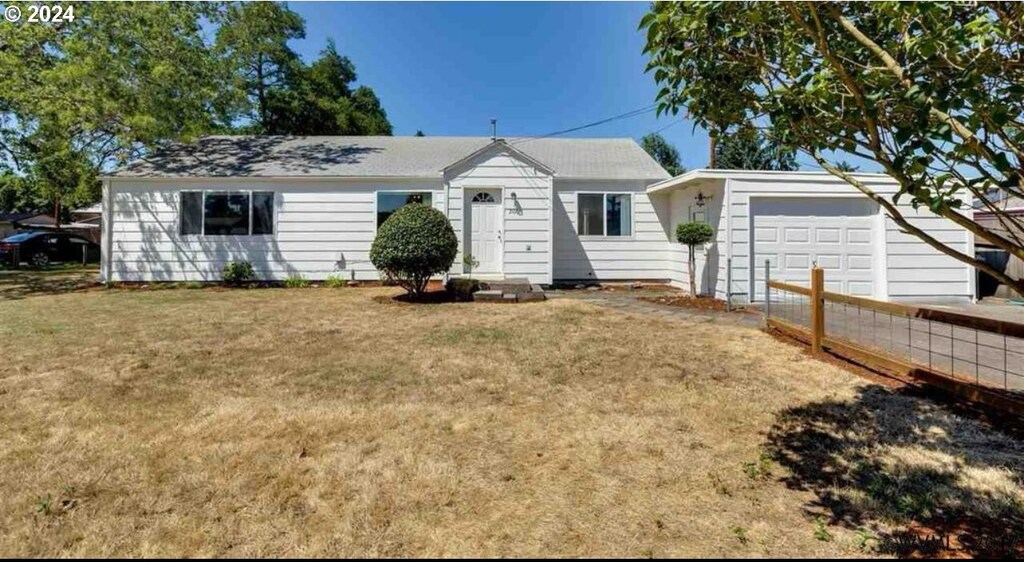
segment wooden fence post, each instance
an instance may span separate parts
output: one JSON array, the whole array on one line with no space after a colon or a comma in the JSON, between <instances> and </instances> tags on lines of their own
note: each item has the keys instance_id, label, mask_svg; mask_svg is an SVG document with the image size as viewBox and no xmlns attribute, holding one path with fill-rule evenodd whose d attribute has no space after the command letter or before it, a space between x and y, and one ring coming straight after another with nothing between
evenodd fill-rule
<instances>
[{"instance_id":1,"label":"wooden fence post","mask_svg":"<svg viewBox=\"0 0 1024 562\"><path fill-rule=\"evenodd\" d=\"M811 340L812 354L817 356L822 354L822 343L825 331L824 322L824 301L823 297L824 287L824 270L816 266L811 269Z\"/></svg>"}]
</instances>

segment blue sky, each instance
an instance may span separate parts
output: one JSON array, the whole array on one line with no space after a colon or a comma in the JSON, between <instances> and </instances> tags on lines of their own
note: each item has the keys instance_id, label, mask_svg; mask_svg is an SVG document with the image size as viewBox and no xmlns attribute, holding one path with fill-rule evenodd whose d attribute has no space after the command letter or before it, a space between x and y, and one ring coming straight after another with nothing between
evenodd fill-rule
<instances>
[{"instance_id":1,"label":"blue sky","mask_svg":"<svg viewBox=\"0 0 1024 562\"><path fill-rule=\"evenodd\" d=\"M288 2L289 7L306 18L307 38L292 45L307 60L315 57L330 36L336 40L338 49L355 63L361 84L372 86L382 101L397 135L411 135L419 128L429 135L489 135L489 118L498 118L499 137L538 135L589 123L653 104L657 87L650 75L644 73L643 34L637 31L638 22L647 9L648 3L344 3ZM707 164L707 136L682 119L655 118L654 112L579 131L575 136L638 137L670 125L661 133L679 149L684 166L692 169Z\"/></svg>"}]
</instances>

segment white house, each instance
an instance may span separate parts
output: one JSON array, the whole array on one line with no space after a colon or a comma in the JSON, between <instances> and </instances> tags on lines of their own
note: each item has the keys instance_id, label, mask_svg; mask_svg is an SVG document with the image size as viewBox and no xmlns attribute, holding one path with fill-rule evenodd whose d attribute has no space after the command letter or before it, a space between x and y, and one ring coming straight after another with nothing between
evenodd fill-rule
<instances>
[{"instance_id":1,"label":"white house","mask_svg":"<svg viewBox=\"0 0 1024 562\"><path fill-rule=\"evenodd\" d=\"M870 201L842 182L822 173L695 171L673 179L631 139L493 139L482 137L206 137L194 143L171 146L104 178L102 278L114 281L218 280L224 264L232 260L250 260L260 278L279 280L296 273L315 280L334 274L365 281L379 278L367 255L377 227L397 208L411 201L429 204L447 214L461 242L461 252L470 252L480 263L473 276L526 278L541 285L561 281L666 281L686 286L686 250L674 241L675 224L688 219L705 219L718 229L718 240L700 253L702 291L725 296L726 263L733 265L731 293L740 300L761 297L757 289L750 295L749 273L763 257L774 256L781 269L772 276L803 281L813 260L829 270L827 277L836 289L883 298L969 299L974 293L970 270L893 227ZM941 219L920 213L921 224L942 239L970 248L973 240ZM882 176L863 176L886 192L896 187ZM450 274L463 273L460 256Z\"/></svg>"}]
</instances>

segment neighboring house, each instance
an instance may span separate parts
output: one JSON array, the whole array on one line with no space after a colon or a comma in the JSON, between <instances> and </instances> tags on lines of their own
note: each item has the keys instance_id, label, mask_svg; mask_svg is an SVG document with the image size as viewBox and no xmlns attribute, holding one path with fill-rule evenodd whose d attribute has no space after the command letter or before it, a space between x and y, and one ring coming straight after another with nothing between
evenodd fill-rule
<instances>
[{"instance_id":1,"label":"neighboring house","mask_svg":"<svg viewBox=\"0 0 1024 562\"><path fill-rule=\"evenodd\" d=\"M96 243L100 243L101 238L102 220L102 203L97 203L86 207L77 209L71 211L72 222L61 226L63 228L76 231L79 234Z\"/></svg>"},{"instance_id":2,"label":"neighboring house","mask_svg":"<svg viewBox=\"0 0 1024 562\"><path fill-rule=\"evenodd\" d=\"M1009 196L992 204L1005 214L1017 220L1016 224L1005 220L1001 221L996 214L981 204L977 204L973 212L974 218L979 224L1008 238L1014 238L1024 240L1024 202L1020 197ZM977 245L988 245L983 241L979 241Z\"/></svg>"},{"instance_id":3,"label":"neighboring house","mask_svg":"<svg viewBox=\"0 0 1024 562\"><path fill-rule=\"evenodd\" d=\"M973 212L974 220L981 225L1011 240L1021 243L1024 239L1024 200L1015 196L1008 196L992 204L1010 218L1001 217L978 201ZM977 244L978 257L988 262L1013 278L1024 278L1024 261L980 239ZM1005 286L1002 286L993 278L985 274L982 285L981 296L995 295L1000 297L1021 298Z\"/></svg>"},{"instance_id":4,"label":"neighboring house","mask_svg":"<svg viewBox=\"0 0 1024 562\"><path fill-rule=\"evenodd\" d=\"M103 207L102 203L96 203L92 205L70 211L70 214L75 222L83 222L91 224L99 224L98 220L102 218Z\"/></svg>"},{"instance_id":5,"label":"neighboring house","mask_svg":"<svg viewBox=\"0 0 1024 562\"><path fill-rule=\"evenodd\" d=\"M20 213L0 213L0 239L13 234L20 230L28 230L38 228L51 228L55 223L53 217L47 213L31 212L24 212Z\"/></svg>"},{"instance_id":6,"label":"neighboring house","mask_svg":"<svg viewBox=\"0 0 1024 562\"><path fill-rule=\"evenodd\" d=\"M835 287L881 298L970 298L972 283L968 268L939 254L914 238L884 226L881 213L851 187L825 174L697 171L673 179L631 139L497 139L474 137L209 137L192 144L172 146L103 179L103 278L112 281L217 280L224 264L232 260L250 260L261 279L283 279L292 273L319 280L333 273L366 281L379 278L367 256L377 227L395 210L410 201L431 205L447 214L460 241L460 253L471 252L481 264L472 273L482 278L524 277L535 283L648 280L686 284L685 249L673 240L676 222L702 216L719 229L718 243L710 245L702 264L705 291L724 295L724 260L733 256L733 293L746 298L752 243L740 225L754 216L745 213L750 194L740 195L742 186L760 184L767 197L786 195L807 203L794 209L765 209L782 218L797 211L804 227L810 213L821 220L817 241L827 245L838 228L842 266L826 276ZM872 225L865 241L861 227L824 228L824 223L850 213ZM788 260L786 280L805 281L810 264ZM922 281L918 284L891 258L910 254ZM921 216L929 231L950 231L946 220ZM940 234L968 247L972 240L959 231ZM733 199L733 218L721 221L722 201ZM694 197L701 190L713 198L697 211ZM832 270L831 254L821 253L817 261ZM894 192L896 184L872 175L873 180ZM463 273L459 256L450 274ZM781 249L757 246L757 255ZM811 259L810 238L801 249ZM841 210L827 204L849 201ZM785 230L787 218L773 224Z\"/></svg>"}]
</instances>

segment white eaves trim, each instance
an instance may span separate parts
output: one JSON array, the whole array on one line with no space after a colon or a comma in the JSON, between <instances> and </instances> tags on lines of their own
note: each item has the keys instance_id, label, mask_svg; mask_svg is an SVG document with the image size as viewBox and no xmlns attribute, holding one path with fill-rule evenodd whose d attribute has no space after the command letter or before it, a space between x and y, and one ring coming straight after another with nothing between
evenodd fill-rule
<instances>
[{"instance_id":1,"label":"white eaves trim","mask_svg":"<svg viewBox=\"0 0 1024 562\"><path fill-rule=\"evenodd\" d=\"M295 181L318 182L329 181L333 182L342 181L400 181L435 180L443 176L439 174L430 176L395 176L389 175L367 176L304 176L300 175L288 176L98 176L101 181L157 182L178 181L192 182L271 181Z\"/></svg>"},{"instance_id":2,"label":"white eaves trim","mask_svg":"<svg viewBox=\"0 0 1024 562\"><path fill-rule=\"evenodd\" d=\"M819 181L823 178L830 178L841 182L841 179L826 171L794 171L706 169L702 168L689 171L681 175L652 184L647 189L647 193L650 194L685 186L696 181L709 180L744 179L753 180L789 179L795 181ZM874 182L882 181L897 184L889 175L881 173L856 173L851 175L856 178Z\"/></svg>"}]
</instances>

